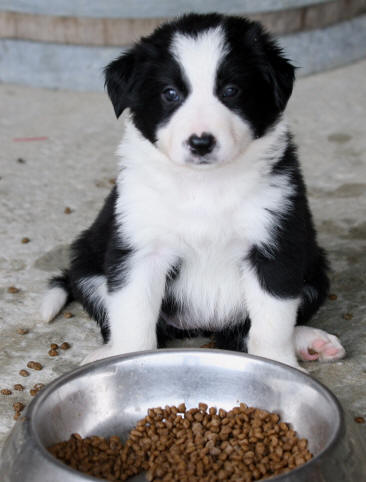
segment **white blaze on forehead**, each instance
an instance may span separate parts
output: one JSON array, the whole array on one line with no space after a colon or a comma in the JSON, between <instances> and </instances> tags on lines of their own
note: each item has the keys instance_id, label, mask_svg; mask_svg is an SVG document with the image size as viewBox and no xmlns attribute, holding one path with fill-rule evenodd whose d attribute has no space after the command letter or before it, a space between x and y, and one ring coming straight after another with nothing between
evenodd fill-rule
<instances>
[{"instance_id":1,"label":"white blaze on forehead","mask_svg":"<svg viewBox=\"0 0 366 482\"><path fill-rule=\"evenodd\" d=\"M156 147L174 162L178 164L194 165L197 161L197 156L190 148L189 140L192 135L201 135L208 132L215 140L215 147L204 159L214 165L230 162L237 158L239 154L247 148L252 139L252 135L250 125L234 111L230 109L215 95L217 74L219 68L229 49L222 26L218 26L204 31L195 36L180 33L176 33L172 40L170 51L180 66L181 72L189 91L187 98L175 110L167 122L158 127Z\"/></svg>"},{"instance_id":2,"label":"white blaze on forehead","mask_svg":"<svg viewBox=\"0 0 366 482\"><path fill-rule=\"evenodd\" d=\"M214 93L216 74L221 61L227 52L225 44L225 37L221 27L219 26L206 30L194 37L186 34L177 33L173 39L171 47L171 51L181 67L184 74L190 85L190 90L195 94L197 90L205 92Z\"/></svg>"}]
</instances>

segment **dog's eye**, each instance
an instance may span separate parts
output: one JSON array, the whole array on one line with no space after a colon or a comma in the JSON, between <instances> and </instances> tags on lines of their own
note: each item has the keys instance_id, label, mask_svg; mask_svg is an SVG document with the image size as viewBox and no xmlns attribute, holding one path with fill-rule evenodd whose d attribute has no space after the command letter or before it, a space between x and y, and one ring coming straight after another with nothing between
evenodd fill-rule
<instances>
[{"instance_id":1,"label":"dog's eye","mask_svg":"<svg viewBox=\"0 0 366 482\"><path fill-rule=\"evenodd\" d=\"M222 97L225 98L232 98L238 95L239 91L239 88L234 85L229 85L225 87L222 92Z\"/></svg>"},{"instance_id":2,"label":"dog's eye","mask_svg":"<svg viewBox=\"0 0 366 482\"><path fill-rule=\"evenodd\" d=\"M168 87L164 89L162 93L163 99L169 103L175 103L180 101L180 96L177 91L177 90L171 87Z\"/></svg>"}]
</instances>

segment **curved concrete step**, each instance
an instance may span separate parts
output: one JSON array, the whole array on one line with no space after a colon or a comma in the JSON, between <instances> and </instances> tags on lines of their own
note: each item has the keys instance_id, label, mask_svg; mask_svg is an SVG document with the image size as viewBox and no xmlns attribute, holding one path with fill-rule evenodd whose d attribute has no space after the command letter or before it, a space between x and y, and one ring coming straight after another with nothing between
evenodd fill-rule
<instances>
[{"instance_id":1,"label":"curved concrete step","mask_svg":"<svg viewBox=\"0 0 366 482\"><path fill-rule=\"evenodd\" d=\"M8 2L0 1L0 38L10 38L53 43L98 46L128 46L142 36L147 35L157 26L167 19L188 11L204 12L213 11L243 15L261 22L273 34L281 35L317 29L321 29L352 18L362 13L366 13L366 0L290 0L279 2L264 0L245 2L233 0L224 3L217 0L207 0L204 8L189 1L178 2L154 1L155 8L152 8L152 0L143 3L126 1L119 3L119 9L113 1L111 5L104 3L91 1L88 9L84 8L85 2L75 2L75 5L67 5L51 2L46 3L42 0L35 1L33 11L28 5L16 0L12 7L5 8Z\"/></svg>"},{"instance_id":2,"label":"curved concrete step","mask_svg":"<svg viewBox=\"0 0 366 482\"><path fill-rule=\"evenodd\" d=\"M263 23L273 33L277 35L289 58L300 68L298 74L303 75L342 65L366 56L366 15L359 15L366 10L366 0L267 0L232 0L224 3L220 0L207 0L203 7L193 0L183 0L179 3L168 0L146 0L142 3L134 0L110 0L106 3L99 0L77 1L54 0L50 2L45 0L0 0L0 81L27 84L37 86L83 90L103 90L103 67L140 36L148 34L167 17L190 10L199 11L213 10L244 14Z\"/></svg>"},{"instance_id":3,"label":"curved concrete step","mask_svg":"<svg viewBox=\"0 0 366 482\"><path fill-rule=\"evenodd\" d=\"M105 2L98 0L21 0L0 0L0 10L45 15L103 18L143 18L172 17L187 12L205 13L211 11L229 14L255 13L280 11L334 2L334 0L280 0L229 0L225 2L221 0L206 0L201 4L195 0L182 0L178 1L166 0L144 0L143 2L134 0L109 0ZM348 0L347 4L354 3Z\"/></svg>"}]
</instances>

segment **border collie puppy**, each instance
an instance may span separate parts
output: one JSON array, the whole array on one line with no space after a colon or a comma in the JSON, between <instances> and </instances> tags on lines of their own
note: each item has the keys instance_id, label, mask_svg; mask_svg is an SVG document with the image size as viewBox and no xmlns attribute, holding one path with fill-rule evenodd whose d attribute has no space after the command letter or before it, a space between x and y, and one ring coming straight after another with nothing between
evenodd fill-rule
<instances>
[{"instance_id":1,"label":"border collie puppy","mask_svg":"<svg viewBox=\"0 0 366 482\"><path fill-rule=\"evenodd\" d=\"M70 299L78 300L100 326L105 344L85 358L84 363L118 354L162 347L167 336L188 333L212 333L219 348L242 350L298 367L297 360L335 360L344 356L345 352L337 337L304 325L325 300L328 291L327 264L324 252L318 245L295 148L283 115L293 87L294 68L284 57L281 50L259 24L242 18L212 14L205 15L189 14L161 26L115 60L105 69L106 87L117 117L125 111L125 130L118 151L120 171L117 181L95 221L73 244L71 266L52 281L42 304L42 317L49 322Z\"/></svg>"}]
</instances>

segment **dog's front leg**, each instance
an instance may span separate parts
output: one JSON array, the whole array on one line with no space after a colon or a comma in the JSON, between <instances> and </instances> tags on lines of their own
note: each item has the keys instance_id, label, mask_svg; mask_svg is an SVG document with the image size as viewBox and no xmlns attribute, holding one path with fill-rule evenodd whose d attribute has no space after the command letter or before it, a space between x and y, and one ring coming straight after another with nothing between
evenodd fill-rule
<instances>
[{"instance_id":1,"label":"dog's front leg","mask_svg":"<svg viewBox=\"0 0 366 482\"><path fill-rule=\"evenodd\" d=\"M170 267L169 258L156 254L145 255L135 254L124 269L123 276L118 284L118 276L114 275L113 283L110 287L106 302L108 323L110 332L110 339L106 344L86 357L82 363L86 363L107 357L130 352L153 349L157 348L156 326L165 289L166 277Z\"/></svg>"},{"instance_id":2,"label":"dog's front leg","mask_svg":"<svg viewBox=\"0 0 366 482\"><path fill-rule=\"evenodd\" d=\"M251 322L247 345L249 354L257 355L284 363L297 368L300 368L297 362L295 353L294 330L300 298L283 298L275 296L264 289L261 285L257 275L254 270L250 270L245 277L244 284L246 305L248 310Z\"/></svg>"}]
</instances>

